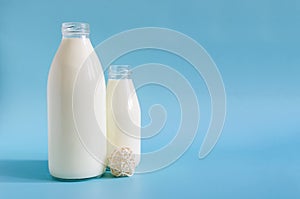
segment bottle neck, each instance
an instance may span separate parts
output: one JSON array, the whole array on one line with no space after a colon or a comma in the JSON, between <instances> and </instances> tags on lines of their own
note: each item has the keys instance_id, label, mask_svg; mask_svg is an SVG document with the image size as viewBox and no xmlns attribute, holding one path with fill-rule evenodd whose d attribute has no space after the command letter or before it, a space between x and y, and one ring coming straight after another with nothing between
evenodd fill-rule
<instances>
[{"instance_id":1,"label":"bottle neck","mask_svg":"<svg viewBox=\"0 0 300 199\"><path fill-rule=\"evenodd\" d=\"M131 71L129 70L129 66L127 65L111 65L109 68L109 73L108 78L111 79L117 79L115 80L122 79L131 79Z\"/></svg>"},{"instance_id":2,"label":"bottle neck","mask_svg":"<svg viewBox=\"0 0 300 199\"><path fill-rule=\"evenodd\" d=\"M89 24L85 23L75 22L67 22L62 24L62 29L61 29L63 37L64 38L89 38L90 28L89 29Z\"/></svg>"}]
</instances>

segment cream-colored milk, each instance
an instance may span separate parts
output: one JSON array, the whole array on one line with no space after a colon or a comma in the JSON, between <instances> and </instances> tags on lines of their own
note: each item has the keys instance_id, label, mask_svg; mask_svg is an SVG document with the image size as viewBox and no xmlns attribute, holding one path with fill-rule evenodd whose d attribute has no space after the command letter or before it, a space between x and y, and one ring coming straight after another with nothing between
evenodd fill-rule
<instances>
[{"instance_id":1,"label":"cream-colored milk","mask_svg":"<svg viewBox=\"0 0 300 199\"><path fill-rule=\"evenodd\" d=\"M93 48L88 38L63 38L59 48L52 63L48 79L48 149L49 169L52 176L64 179L76 179L87 178L101 175L105 169L104 163L106 159L106 142L105 138L106 128L105 111L106 103L106 92L105 83L101 66L97 56L90 56L93 61L87 62L89 66L88 74L84 74L80 84L75 88L75 80L83 63L93 50ZM91 78L98 78L94 76L96 68L101 76L98 86L96 88L90 89L91 85ZM93 99L83 91L94 91ZM90 125L90 122L96 119L99 126ZM93 113L93 117L85 111L90 109ZM104 133L101 138L99 129ZM76 92L78 90L83 92Z\"/></svg>"},{"instance_id":2,"label":"cream-colored milk","mask_svg":"<svg viewBox=\"0 0 300 199\"><path fill-rule=\"evenodd\" d=\"M140 141L141 133L141 115L140 108L138 100L133 83L131 79L109 79L107 87L107 142L107 151L108 158L113 151L113 150L119 147L128 147L132 150L135 155L135 162L137 166L140 162L141 146L141 139Z\"/></svg>"}]
</instances>

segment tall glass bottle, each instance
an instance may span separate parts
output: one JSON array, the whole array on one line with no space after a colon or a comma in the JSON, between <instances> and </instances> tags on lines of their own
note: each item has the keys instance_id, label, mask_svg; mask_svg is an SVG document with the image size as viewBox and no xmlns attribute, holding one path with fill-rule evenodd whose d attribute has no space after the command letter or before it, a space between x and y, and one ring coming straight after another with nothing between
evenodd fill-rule
<instances>
[{"instance_id":1,"label":"tall glass bottle","mask_svg":"<svg viewBox=\"0 0 300 199\"><path fill-rule=\"evenodd\" d=\"M136 167L140 162L141 146L141 114L139 102L136 93L132 79L131 79L129 67L125 65L112 65L109 69L109 76L107 86L107 143L107 155L109 158L113 151L122 147L126 147L130 148L135 156L135 163Z\"/></svg>"},{"instance_id":2,"label":"tall glass bottle","mask_svg":"<svg viewBox=\"0 0 300 199\"><path fill-rule=\"evenodd\" d=\"M49 170L52 176L64 179L77 179L88 178L101 175L105 170L106 148L106 141L105 137L106 131L105 104L106 96L106 91L102 68L97 56L93 55L93 48L89 38L89 25L85 23L70 22L62 24L62 40L51 66L49 73L48 80L47 96L48 100L48 150ZM78 84L80 75L92 78L91 69L96 69L100 75L98 84L95 89L91 89L89 82L87 81ZM76 120L76 116L80 115L89 106L94 115L86 115ZM95 94L92 99L83 92L85 90L92 90ZM97 121L98 126L92 126L89 122L95 120ZM96 139L94 135L104 134L101 139ZM81 69L87 65L89 71ZM84 132L82 127L87 127Z\"/></svg>"}]
</instances>

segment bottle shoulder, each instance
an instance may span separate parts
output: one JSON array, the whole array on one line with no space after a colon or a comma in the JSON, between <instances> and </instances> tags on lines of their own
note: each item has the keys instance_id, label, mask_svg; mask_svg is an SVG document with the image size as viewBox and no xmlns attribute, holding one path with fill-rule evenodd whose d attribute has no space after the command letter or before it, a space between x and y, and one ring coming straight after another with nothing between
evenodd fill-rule
<instances>
[{"instance_id":1,"label":"bottle shoulder","mask_svg":"<svg viewBox=\"0 0 300 199\"><path fill-rule=\"evenodd\" d=\"M56 53L56 56L63 56L68 57L66 56L71 56L74 58L78 58L85 57L91 53L92 53L94 49L93 48L91 43L89 39L85 38L84 39L78 38L63 38L60 44Z\"/></svg>"},{"instance_id":2,"label":"bottle shoulder","mask_svg":"<svg viewBox=\"0 0 300 199\"><path fill-rule=\"evenodd\" d=\"M87 38L63 38L54 57L52 62L51 67L55 67L62 66L65 68L69 67L74 68L80 68L84 63L90 59L97 60L92 62L94 63L92 64L97 64L101 67L100 61L99 60L97 56L94 56L95 53L92 45L89 39Z\"/></svg>"},{"instance_id":3,"label":"bottle shoulder","mask_svg":"<svg viewBox=\"0 0 300 199\"><path fill-rule=\"evenodd\" d=\"M123 103L124 103L124 106L128 106L130 104L127 102L131 102L136 105L134 106L139 106L138 98L136 92L132 79L109 79L107 85L107 94L108 100L112 101L116 101L118 104Z\"/></svg>"},{"instance_id":4,"label":"bottle shoulder","mask_svg":"<svg viewBox=\"0 0 300 199\"><path fill-rule=\"evenodd\" d=\"M108 79L107 85L107 89L111 91L109 92L122 92L123 94L128 93L130 93L135 92L135 88L132 79Z\"/></svg>"}]
</instances>

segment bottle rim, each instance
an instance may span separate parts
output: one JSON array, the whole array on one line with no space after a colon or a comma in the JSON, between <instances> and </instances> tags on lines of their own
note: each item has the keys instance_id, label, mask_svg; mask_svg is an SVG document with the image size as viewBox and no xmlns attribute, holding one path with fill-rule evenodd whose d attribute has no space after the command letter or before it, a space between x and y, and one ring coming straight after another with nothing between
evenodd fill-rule
<instances>
[{"instance_id":1,"label":"bottle rim","mask_svg":"<svg viewBox=\"0 0 300 199\"><path fill-rule=\"evenodd\" d=\"M61 24L63 25L62 26L61 30L63 35L89 35L90 31L90 28L88 23L80 22L65 22Z\"/></svg>"},{"instance_id":2,"label":"bottle rim","mask_svg":"<svg viewBox=\"0 0 300 199\"><path fill-rule=\"evenodd\" d=\"M129 68L131 67L128 65L110 65L108 75L109 75L109 79L127 79L131 78L131 72Z\"/></svg>"}]
</instances>

